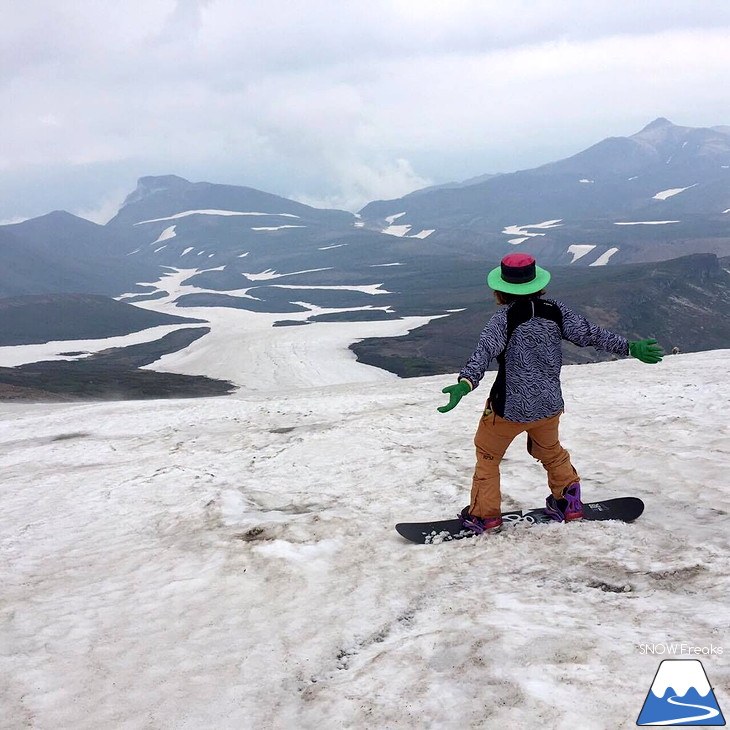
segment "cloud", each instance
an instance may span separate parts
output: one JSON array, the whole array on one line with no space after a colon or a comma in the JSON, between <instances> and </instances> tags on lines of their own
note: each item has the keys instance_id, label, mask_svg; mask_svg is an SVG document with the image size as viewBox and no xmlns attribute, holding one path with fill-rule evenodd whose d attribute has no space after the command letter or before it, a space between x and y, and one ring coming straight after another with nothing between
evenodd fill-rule
<instances>
[{"instance_id":1,"label":"cloud","mask_svg":"<svg viewBox=\"0 0 730 730\"><path fill-rule=\"evenodd\" d=\"M0 226L10 225L14 225L28 220L28 217L18 216L17 217L1 220L0 221Z\"/></svg>"},{"instance_id":2,"label":"cloud","mask_svg":"<svg viewBox=\"0 0 730 730\"><path fill-rule=\"evenodd\" d=\"M361 197L391 198L429 181L439 182L532 166L574 153L606 136L633 133L659 115L692 127L728 123L724 91L730 85L729 4L703 0L690 3L634 3L522 0L507 3L490 0L372 0L368 2L271 0L264 4L234 0L110 0L53 2L41 0L6 12L0 32L1 169L10 189L0 205L0 217L28 214L11 181L33 177L42 186L44 169L65 170L68 178L80 180L93 168L96 179L109 178L94 200L78 200L75 209L101 208L105 199L117 196L116 170L142 175L169 172L192 178L249 185L305 199L339 202L350 209ZM51 209L54 186L45 191Z\"/></svg>"},{"instance_id":3,"label":"cloud","mask_svg":"<svg viewBox=\"0 0 730 730\"><path fill-rule=\"evenodd\" d=\"M364 207L367 203L377 199L394 199L432 184L432 180L418 175L406 159L386 160L368 164L356 159L343 158L334 162L329 169L330 177L335 183L338 192L320 197L304 193L294 193L291 198L315 207L340 209L355 212Z\"/></svg>"},{"instance_id":4,"label":"cloud","mask_svg":"<svg viewBox=\"0 0 730 730\"><path fill-rule=\"evenodd\" d=\"M117 190L107 194L101 201L95 201L94 207L76 209L71 212L75 215L98 224L104 225L108 222L118 213L130 191L127 189L118 188Z\"/></svg>"}]
</instances>

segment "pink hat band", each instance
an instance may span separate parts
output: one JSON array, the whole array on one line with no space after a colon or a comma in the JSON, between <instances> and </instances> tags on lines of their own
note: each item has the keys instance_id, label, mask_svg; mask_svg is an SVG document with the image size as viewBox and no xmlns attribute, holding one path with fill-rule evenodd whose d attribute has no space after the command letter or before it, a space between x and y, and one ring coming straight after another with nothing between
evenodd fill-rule
<instances>
[{"instance_id":1,"label":"pink hat band","mask_svg":"<svg viewBox=\"0 0 730 730\"><path fill-rule=\"evenodd\" d=\"M536 277L536 264L535 260L532 256L525 254L511 254L502 258L501 265L501 272L502 280L511 284L524 284L533 281Z\"/></svg>"}]
</instances>

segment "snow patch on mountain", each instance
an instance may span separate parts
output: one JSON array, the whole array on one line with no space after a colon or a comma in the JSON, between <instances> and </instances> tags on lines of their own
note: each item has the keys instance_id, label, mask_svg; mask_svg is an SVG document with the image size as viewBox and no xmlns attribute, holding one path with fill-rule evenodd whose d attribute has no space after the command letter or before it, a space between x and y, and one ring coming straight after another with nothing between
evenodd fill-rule
<instances>
[{"instance_id":1,"label":"snow patch on mountain","mask_svg":"<svg viewBox=\"0 0 730 730\"><path fill-rule=\"evenodd\" d=\"M318 268L291 272L279 273L272 269L266 269L266 270L256 274L252 273L244 273L243 276L252 281L272 280L284 277L330 270L334 267L325 267L323 268Z\"/></svg>"},{"instance_id":2,"label":"snow patch on mountain","mask_svg":"<svg viewBox=\"0 0 730 730\"><path fill-rule=\"evenodd\" d=\"M381 288L384 284L365 285L331 285L327 286L319 285L297 285L273 284L271 287L294 290L311 290L334 291L351 291L358 292L374 296L382 294L388 294L393 293ZM349 309L342 311L351 311Z\"/></svg>"},{"instance_id":3,"label":"snow patch on mountain","mask_svg":"<svg viewBox=\"0 0 730 730\"><path fill-rule=\"evenodd\" d=\"M513 225L506 226L501 233L508 235L514 235L524 237L528 237L543 236L547 234L543 233L536 233L527 229L549 229L562 226L561 219L554 219L535 224Z\"/></svg>"},{"instance_id":4,"label":"snow patch on mountain","mask_svg":"<svg viewBox=\"0 0 730 730\"><path fill-rule=\"evenodd\" d=\"M252 287L222 291L209 289L190 284L184 283L197 274L224 270L224 266L212 268L175 268L163 274L156 282L141 282L139 286L154 286L155 290L149 295L164 294L164 296L156 299L152 302L148 300L135 302L136 306L179 315L180 311L176 304L176 300L182 296L190 294L220 294L257 300L257 298L247 293ZM205 308L200 308L197 315L190 315L190 317L208 320ZM116 298L123 299L133 295L123 295ZM189 309L185 308L186 314Z\"/></svg>"},{"instance_id":5,"label":"snow patch on mountain","mask_svg":"<svg viewBox=\"0 0 730 730\"><path fill-rule=\"evenodd\" d=\"M164 229L155 241L149 245L154 245L161 242L172 239L176 236L175 230L176 226L172 225Z\"/></svg>"},{"instance_id":6,"label":"snow patch on mountain","mask_svg":"<svg viewBox=\"0 0 730 730\"><path fill-rule=\"evenodd\" d=\"M273 327L283 316L278 313L265 313L227 307L183 307L186 316L205 320L211 331L181 351L167 355L145 368L192 375L203 375L228 380L251 389L305 387L320 383L354 382L398 378L393 374L358 362L348 345L367 337L392 337L404 334L431 321L435 316L409 317L392 320L356 322L314 322L305 327ZM205 289L186 282L197 274L225 269L218 267L209 269L178 268L164 274L158 281L139 284L155 286L154 294L165 293L161 298L136 301L136 306L172 314L180 314L182 309L175 304L182 295L206 293L257 300L250 292L254 287L221 291ZM351 291L375 296L389 293L381 283L369 285L344 285L320 286L271 284L272 287L297 291ZM296 301L305 311L286 314L288 320L305 321L314 316L370 309L391 310L387 307L362 307L324 308L302 301ZM265 281L304 272L281 274L268 270L253 275L254 279ZM309 365L314 358L317 364L313 372ZM65 342L66 350L72 346Z\"/></svg>"},{"instance_id":7,"label":"snow patch on mountain","mask_svg":"<svg viewBox=\"0 0 730 730\"><path fill-rule=\"evenodd\" d=\"M669 189L661 191L657 193L653 196L653 199L660 200L665 200L676 195L681 193L696 186L697 183L686 187Z\"/></svg>"},{"instance_id":8,"label":"snow patch on mountain","mask_svg":"<svg viewBox=\"0 0 730 730\"><path fill-rule=\"evenodd\" d=\"M256 231L277 231L290 228L307 228L303 225L280 225L282 226L262 227L252 227L251 230Z\"/></svg>"},{"instance_id":9,"label":"snow patch on mountain","mask_svg":"<svg viewBox=\"0 0 730 730\"><path fill-rule=\"evenodd\" d=\"M405 224L396 225L395 221L406 215L406 211L400 213L391 215L386 217L385 220L389 225L381 230L380 232L391 236L424 239L434 233L436 229L424 229L417 233L409 235L413 225Z\"/></svg>"},{"instance_id":10,"label":"snow patch on mountain","mask_svg":"<svg viewBox=\"0 0 730 730\"><path fill-rule=\"evenodd\" d=\"M567 250L573 257L570 263L574 263L581 258L589 253L597 247L592 244L574 244L569 246Z\"/></svg>"},{"instance_id":11,"label":"snow patch on mountain","mask_svg":"<svg viewBox=\"0 0 730 730\"><path fill-rule=\"evenodd\" d=\"M602 266L607 264L612 256L617 253L619 249L614 247L609 249L605 252L597 259L589 266Z\"/></svg>"},{"instance_id":12,"label":"snow patch on mountain","mask_svg":"<svg viewBox=\"0 0 730 730\"><path fill-rule=\"evenodd\" d=\"M409 234L413 226L406 224L402 225L391 225L386 228L381 230L380 232L388 235L399 237L404 237L420 239L424 239L430 236L437 229L426 229L414 234Z\"/></svg>"},{"instance_id":13,"label":"snow patch on mountain","mask_svg":"<svg viewBox=\"0 0 730 730\"><path fill-rule=\"evenodd\" d=\"M186 324L162 325L149 328L125 335L96 339L52 341L40 344L7 346L0 347L0 367L10 368L38 362L55 361L71 361L86 358L93 354L112 348L121 348L155 341L179 329L196 325L188 323ZM82 354L66 355L70 352ZM204 327L204 322L199 325Z\"/></svg>"},{"instance_id":14,"label":"snow patch on mountain","mask_svg":"<svg viewBox=\"0 0 730 730\"><path fill-rule=\"evenodd\" d=\"M281 314L258 313L223 307L211 308L186 308L185 312L191 316L206 316L212 331L181 351L166 355L145 369L213 377L232 381L248 391L275 391L281 394L305 388L360 382L377 382L398 379L396 375L358 362L349 347L352 342L368 337L396 337L426 324L434 317L410 317L393 320L357 322L315 322L305 327L273 327L282 318ZM352 311L358 308L327 308L315 306L305 301L296 301L307 311L286 314L288 320L303 321L316 316ZM143 303L154 310L160 305L152 301Z\"/></svg>"},{"instance_id":15,"label":"snow patch on mountain","mask_svg":"<svg viewBox=\"0 0 730 730\"><path fill-rule=\"evenodd\" d=\"M623 222L614 222L614 225L624 226L639 225L661 225L681 223L677 220L667 220L665 221L645 221Z\"/></svg>"},{"instance_id":16,"label":"snow patch on mountain","mask_svg":"<svg viewBox=\"0 0 730 730\"><path fill-rule=\"evenodd\" d=\"M412 227L411 225L391 225L381 231L382 233L393 236L400 237L405 237Z\"/></svg>"},{"instance_id":17,"label":"snow patch on mountain","mask_svg":"<svg viewBox=\"0 0 730 730\"><path fill-rule=\"evenodd\" d=\"M204 209L202 210L190 210L170 216L140 221L133 225L137 225L178 219L195 215L226 216L269 216L293 218L300 218L300 216L287 213L242 212L236 211L213 209Z\"/></svg>"}]
</instances>

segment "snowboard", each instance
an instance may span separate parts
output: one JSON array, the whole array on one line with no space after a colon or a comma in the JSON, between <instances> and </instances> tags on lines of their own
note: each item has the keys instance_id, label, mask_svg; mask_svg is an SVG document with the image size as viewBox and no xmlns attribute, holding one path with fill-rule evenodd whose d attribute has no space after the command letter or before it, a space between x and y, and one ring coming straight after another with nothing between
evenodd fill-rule
<instances>
[{"instance_id":1,"label":"snowboard","mask_svg":"<svg viewBox=\"0 0 730 730\"><path fill-rule=\"evenodd\" d=\"M395 528L401 536L412 542L420 544L434 544L474 537L475 533L468 529L463 528L458 518L445 520L416 523L397 523ZM591 521L616 520L627 522L632 522L640 516L645 508L641 499L634 497L623 497L583 504L584 520ZM504 526L528 525L553 522L543 508L523 511L510 511L502 514Z\"/></svg>"}]
</instances>

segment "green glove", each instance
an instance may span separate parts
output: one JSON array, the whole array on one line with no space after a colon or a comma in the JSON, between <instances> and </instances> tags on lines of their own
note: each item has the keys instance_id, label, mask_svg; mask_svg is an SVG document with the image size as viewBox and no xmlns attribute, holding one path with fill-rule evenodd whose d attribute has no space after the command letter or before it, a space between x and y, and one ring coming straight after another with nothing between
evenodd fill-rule
<instances>
[{"instance_id":1,"label":"green glove","mask_svg":"<svg viewBox=\"0 0 730 730\"><path fill-rule=\"evenodd\" d=\"M650 339L633 342L629 342L629 354L645 363L653 364L661 361L664 354L663 349L657 343L657 339Z\"/></svg>"},{"instance_id":2,"label":"green glove","mask_svg":"<svg viewBox=\"0 0 730 730\"><path fill-rule=\"evenodd\" d=\"M438 412L444 413L454 408L458 404L462 397L471 391L471 388L469 384L466 380L461 380L457 383L446 387L441 392L449 394L449 403L445 406L437 407Z\"/></svg>"}]
</instances>

